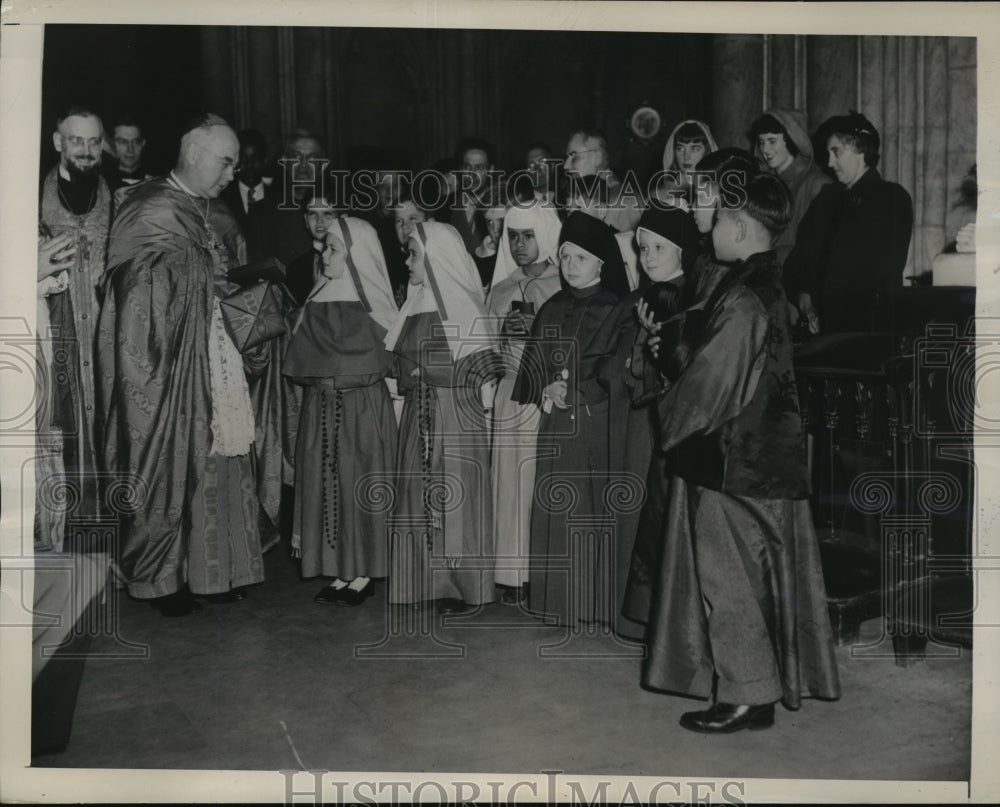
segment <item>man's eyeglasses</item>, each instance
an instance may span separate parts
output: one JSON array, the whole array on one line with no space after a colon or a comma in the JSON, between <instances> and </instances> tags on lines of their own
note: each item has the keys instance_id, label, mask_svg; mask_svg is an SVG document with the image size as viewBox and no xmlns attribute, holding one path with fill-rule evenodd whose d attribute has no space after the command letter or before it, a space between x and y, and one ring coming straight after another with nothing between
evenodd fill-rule
<instances>
[{"instance_id":1,"label":"man's eyeglasses","mask_svg":"<svg viewBox=\"0 0 1000 807\"><path fill-rule=\"evenodd\" d=\"M63 139L72 146L78 148L86 145L92 148L100 148L103 143L103 139L99 137L85 138L78 136L65 136L64 134Z\"/></svg>"},{"instance_id":2,"label":"man's eyeglasses","mask_svg":"<svg viewBox=\"0 0 1000 807\"><path fill-rule=\"evenodd\" d=\"M597 152L601 149L584 149L577 151L571 151L567 153L566 157L570 160L575 160L578 156L583 154Z\"/></svg>"}]
</instances>

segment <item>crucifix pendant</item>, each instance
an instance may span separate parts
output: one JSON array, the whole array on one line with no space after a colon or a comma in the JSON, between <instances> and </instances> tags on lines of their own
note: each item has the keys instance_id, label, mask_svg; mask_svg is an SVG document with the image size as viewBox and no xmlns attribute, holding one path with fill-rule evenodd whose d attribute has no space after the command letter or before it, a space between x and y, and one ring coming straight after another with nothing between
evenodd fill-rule
<instances>
[{"instance_id":1,"label":"crucifix pendant","mask_svg":"<svg viewBox=\"0 0 1000 807\"><path fill-rule=\"evenodd\" d=\"M81 260L84 265L89 264L90 259L89 240L85 235L81 235L79 241L79 251Z\"/></svg>"}]
</instances>

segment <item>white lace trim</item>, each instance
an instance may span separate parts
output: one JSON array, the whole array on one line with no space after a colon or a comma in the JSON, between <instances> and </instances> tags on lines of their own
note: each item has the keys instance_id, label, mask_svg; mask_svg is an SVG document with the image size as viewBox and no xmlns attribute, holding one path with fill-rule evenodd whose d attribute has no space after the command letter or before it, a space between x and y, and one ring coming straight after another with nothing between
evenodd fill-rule
<instances>
[{"instance_id":1,"label":"white lace trim","mask_svg":"<svg viewBox=\"0 0 1000 807\"><path fill-rule=\"evenodd\" d=\"M255 425L248 384L246 379L242 357L225 328L220 305L216 299L213 309L209 345L209 362L212 404L211 425L213 439L212 454L231 457L247 455L254 441Z\"/></svg>"}]
</instances>

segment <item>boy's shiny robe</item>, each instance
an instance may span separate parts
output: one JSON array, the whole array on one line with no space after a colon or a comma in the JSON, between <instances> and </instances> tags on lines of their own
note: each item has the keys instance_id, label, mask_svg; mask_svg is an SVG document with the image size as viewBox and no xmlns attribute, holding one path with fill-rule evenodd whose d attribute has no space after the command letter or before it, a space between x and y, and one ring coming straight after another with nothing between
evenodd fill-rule
<instances>
[{"instance_id":1,"label":"boy's shiny robe","mask_svg":"<svg viewBox=\"0 0 1000 807\"><path fill-rule=\"evenodd\" d=\"M740 605L748 614L758 608L768 616L769 637L779 669L785 706L798 709L801 696L839 697L840 690L817 542L808 507L808 474L792 366L792 345L788 336L787 305L774 252L757 254L723 274L705 304L705 326L692 338L691 359L683 373L658 402L660 447L670 455L673 469L660 556L633 563L627 601L634 590L652 587L646 638L649 652L642 675L647 686L703 697L711 696L713 648L695 561L699 542L735 540L754 531L766 534L764 557L744 557L747 581L733 580L732 597L755 593ZM707 489L730 514L730 535L698 534L688 508L692 495ZM644 570L651 580L636 574Z\"/></svg>"}]
</instances>

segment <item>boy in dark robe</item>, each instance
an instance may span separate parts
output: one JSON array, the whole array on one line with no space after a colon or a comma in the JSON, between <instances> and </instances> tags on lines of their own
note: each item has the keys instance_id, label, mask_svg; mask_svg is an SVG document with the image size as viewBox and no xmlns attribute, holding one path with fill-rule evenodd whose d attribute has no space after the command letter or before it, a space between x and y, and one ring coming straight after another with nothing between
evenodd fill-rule
<instances>
[{"instance_id":1,"label":"boy in dark robe","mask_svg":"<svg viewBox=\"0 0 1000 807\"><path fill-rule=\"evenodd\" d=\"M673 472L660 577L655 587L647 633L648 653L642 680L648 686L716 700L710 709L685 713L679 722L687 729L711 734L773 726L775 701L797 710L802 695L837 699L840 690L816 537L808 505L809 487L804 438L794 379L787 306L773 240L789 222L791 203L787 189L777 177L764 175L748 180L743 207L718 210L712 234L716 257L729 267L707 299L700 327L685 330L680 349L686 356L679 376L658 404L661 448L668 453Z\"/></svg>"}]
</instances>

